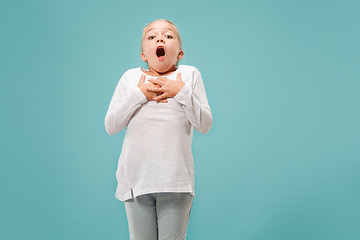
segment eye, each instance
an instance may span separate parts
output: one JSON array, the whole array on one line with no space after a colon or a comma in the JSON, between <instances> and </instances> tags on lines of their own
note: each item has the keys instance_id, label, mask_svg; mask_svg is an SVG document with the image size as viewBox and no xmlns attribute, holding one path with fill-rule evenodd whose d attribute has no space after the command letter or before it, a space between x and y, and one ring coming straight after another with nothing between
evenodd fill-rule
<instances>
[{"instance_id":1,"label":"eye","mask_svg":"<svg viewBox=\"0 0 360 240\"><path fill-rule=\"evenodd\" d=\"M149 36L148 39L152 39L156 36Z\"/></svg>"},{"instance_id":2,"label":"eye","mask_svg":"<svg viewBox=\"0 0 360 240\"><path fill-rule=\"evenodd\" d=\"M174 38L170 35L166 35L166 37L170 38Z\"/></svg>"}]
</instances>

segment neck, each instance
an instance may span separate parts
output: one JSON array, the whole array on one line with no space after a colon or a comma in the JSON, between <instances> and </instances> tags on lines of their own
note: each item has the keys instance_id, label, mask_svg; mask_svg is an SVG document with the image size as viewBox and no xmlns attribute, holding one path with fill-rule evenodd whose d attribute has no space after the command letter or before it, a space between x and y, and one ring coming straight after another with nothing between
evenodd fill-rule
<instances>
[{"instance_id":1,"label":"neck","mask_svg":"<svg viewBox=\"0 0 360 240\"><path fill-rule=\"evenodd\" d=\"M154 76L158 76L167 75L175 71L176 71L177 68L176 65L171 66L168 70L167 70L163 72L158 71L153 68L150 65L149 68L148 74Z\"/></svg>"}]
</instances>

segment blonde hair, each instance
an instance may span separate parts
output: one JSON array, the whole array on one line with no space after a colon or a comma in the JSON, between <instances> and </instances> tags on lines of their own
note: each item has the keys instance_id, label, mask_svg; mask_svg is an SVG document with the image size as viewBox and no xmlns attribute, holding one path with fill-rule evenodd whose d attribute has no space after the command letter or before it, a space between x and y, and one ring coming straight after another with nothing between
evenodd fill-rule
<instances>
[{"instance_id":1,"label":"blonde hair","mask_svg":"<svg viewBox=\"0 0 360 240\"><path fill-rule=\"evenodd\" d=\"M158 19L156 20L155 20L149 23L144 27L142 37L140 49L141 52L143 52L143 48L142 43L144 39L145 33L145 31L151 23L158 21L165 21L172 25L173 26L175 30L175 34L176 34L179 41L179 45L181 50L182 50L182 41L180 36L179 31L176 25L169 20L165 19Z\"/></svg>"}]
</instances>

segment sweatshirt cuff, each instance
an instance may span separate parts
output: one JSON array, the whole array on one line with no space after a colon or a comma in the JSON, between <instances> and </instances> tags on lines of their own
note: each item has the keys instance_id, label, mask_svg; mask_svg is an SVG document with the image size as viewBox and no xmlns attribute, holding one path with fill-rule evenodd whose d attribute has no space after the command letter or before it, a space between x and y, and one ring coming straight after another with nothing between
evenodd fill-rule
<instances>
[{"instance_id":1,"label":"sweatshirt cuff","mask_svg":"<svg viewBox=\"0 0 360 240\"><path fill-rule=\"evenodd\" d=\"M135 95L137 98L138 100L139 98L140 103L144 103L148 101L146 97L143 93L138 87L134 87L132 90Z\"/></svg>"},{"instance_id":2,"label":"sweatshirt cuff","mask_svg":"<svg viewBox=\"0 0 360 240\"><path fill-rule=\"evenodd\" d=\"M185 104L185 96L190 93L191 95L192 90L193 89L189 86L185 84L182 88L177 94L177 95L174 96L174 100L175 100L181 104Z\"/></svg>"}]
</instances>

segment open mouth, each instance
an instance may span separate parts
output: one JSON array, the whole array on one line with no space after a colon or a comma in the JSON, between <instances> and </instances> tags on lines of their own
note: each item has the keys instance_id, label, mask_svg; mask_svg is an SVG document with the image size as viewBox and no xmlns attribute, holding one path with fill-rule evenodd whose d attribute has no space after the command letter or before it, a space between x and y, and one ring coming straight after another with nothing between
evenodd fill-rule
<instances>
[{"instance_id":1,"label":"open mouth","mask_svg":"<svg viewBox=\"0 0 360 240\"><path fill-rule=\"evenodd\" d=\"M158 46L156 50L156 54L159 60L163 60L165 55L165 51L163 47L164 46Z\"/></svg>"}]
</instances>

